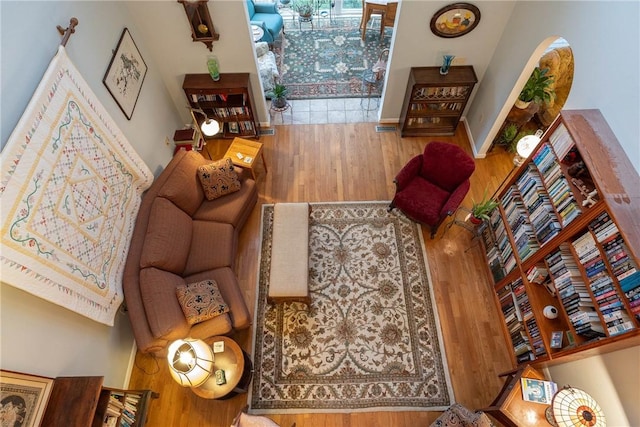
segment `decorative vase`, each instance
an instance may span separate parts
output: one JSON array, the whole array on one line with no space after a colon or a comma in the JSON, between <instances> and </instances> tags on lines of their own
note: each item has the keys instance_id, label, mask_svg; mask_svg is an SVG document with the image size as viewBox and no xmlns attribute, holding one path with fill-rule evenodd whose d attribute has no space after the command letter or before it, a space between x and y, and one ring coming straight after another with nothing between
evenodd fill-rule
<instances>
[{"instance_id":1,"label":"decorative vase","mask_svg":"<svg viewBox=\"0 0 640 427\"><path fill-rule=\"evenodd\" d=\"M449 69L453 60L456 57L453 55L444 55L443 57L443 61L442 65L439 70L441 75L446 75L449 71Z\"/></svg>"},{"instance_id":2,"label":"decorative vase","mask_svg":"<svg viewBox=\"0 0 640 427\"><path fill-rule=\"evenodd\" d=\"M219 65L218 60L216 56L209 56L207 62L208 70L211 77L214 81L216 81L220 80Z\"/></svg>"}]
</instances>

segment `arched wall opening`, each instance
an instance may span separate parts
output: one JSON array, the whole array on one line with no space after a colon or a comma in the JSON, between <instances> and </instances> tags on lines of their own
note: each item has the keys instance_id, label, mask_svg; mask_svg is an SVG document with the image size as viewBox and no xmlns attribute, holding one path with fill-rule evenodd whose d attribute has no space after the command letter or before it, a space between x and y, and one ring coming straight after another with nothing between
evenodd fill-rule
<instances>
[{"instance_id":1,"label":"arched wall opening","mask_svg":"<svg viewBox=\"0 0 640 427\"><path fill-rule=\"evenodd\" d=\"M532 53L529 58L489 132L484 144L480 152L485 153L501 145L508 151L515 151L515 145L522 136L535 133L539 129L545 130L553 121L567 100L573 79L574 63L573 55L569 43L563 38L559 36L550 36L541 42ZM549 103L532 104L524 110L514 107L523 88L536 67L545 68L550 68L548 75L554 75L552 86L555 94ZM505 128L510 124L516 123L517 132L505 135ZM510 126L509 131L513 131L514 126ZM505 144L505 137L509 142Z\"/></svg>"}]
</instances>

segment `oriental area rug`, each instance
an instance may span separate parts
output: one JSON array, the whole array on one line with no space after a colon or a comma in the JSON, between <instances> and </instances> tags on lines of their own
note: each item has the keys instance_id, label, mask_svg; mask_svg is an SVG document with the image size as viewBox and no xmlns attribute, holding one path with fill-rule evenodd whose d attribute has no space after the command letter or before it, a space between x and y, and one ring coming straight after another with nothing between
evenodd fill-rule
<instances>
[{"instance_id":1,"label":"oriental area rug","mask_svg":"<svg viewBox=\"0 0 640 427\"><path fill-rule=\"evenodd\" d=\"M254 358L255 373L249 400L251 413L292 413L421 410L443 410L454 402L428 270L421 228L398 211L387 213L388 202L345 202L341 203L312 203L309 222L309 288L312 302L310 306L298 303L270 304L266 302L269 283L273 205L263 205L261 230L262 235L255 321Z\"/></svg>"},{"instance_id":2,"label":"oriental area rug","mask_svg":"<svg viewBox=\"0 0 640 427\"><path fill-rule=\"evenodd\" d=\"M302 23L302 30L298 29L298 21L293 25L288 25L281 44L273 48L278 61L282 84L288 88L287 99L298 99L360 97L368 93L368 88L362 85L363 72L373 66L377 61L382 50L389 47L391 28L385 30L387 35L380 41L379 26L367 31L365 41L361 39L359 28L359 18L341 18L333 21L329 27L321 26L310 30L309 24ZM372 96L380 96L382 84L378 84L371 92Z\"/></svg>"}]
</instances>

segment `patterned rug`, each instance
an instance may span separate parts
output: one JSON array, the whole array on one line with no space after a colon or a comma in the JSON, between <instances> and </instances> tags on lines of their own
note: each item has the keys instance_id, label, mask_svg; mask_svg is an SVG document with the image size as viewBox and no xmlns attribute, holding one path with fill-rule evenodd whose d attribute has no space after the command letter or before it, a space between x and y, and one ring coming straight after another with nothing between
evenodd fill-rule
<instances>
[{"instance_id":1,"label":"patterned rug","mask_svg":"<svg viewBox=\"0 0 640 427\"><path fill-rule=\"evenodd\" d=\"M313 203L310 216L309 284L312 301L310 308L298 303L271 305L266 303L269 275L273 205L263 205L259 284L255 319L254 360L255 371L250 398L251 413L347 412L381 410L443 410L454 402L428 273L421 228L397 211L387 213L388 202L351 202L347 203Z\"/></svg>"},{"instance_id":2,"label":"patterned rug","mask_svg":"<svg viewBox=\"0 0 640 427\"><path fill-rule=\"evenodd\" d=\"M380 42L378 25L366 32L366 40L362 42L359 27L359 19L353 18L334 19L329 27L325 26L315 27L312 32L308 23L302 23L302 30L298 29L298 23L288 25L281 44L273 48L279 60L279 68L281 76L281 83L288 87L288 99L334 98L347 97L361 97L368 90L362 86L362 76L364 71L376 63L382 50L389 47L392 29L387 27L384 39ZM381 96L381 84L372 90L373 96Z\"/></svg>"}]
</instances>

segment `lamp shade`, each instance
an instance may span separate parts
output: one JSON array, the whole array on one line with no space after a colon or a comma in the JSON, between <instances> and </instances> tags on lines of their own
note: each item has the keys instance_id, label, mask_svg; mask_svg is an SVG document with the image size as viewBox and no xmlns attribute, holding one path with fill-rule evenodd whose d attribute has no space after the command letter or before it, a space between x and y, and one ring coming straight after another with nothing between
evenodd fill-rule
<instances>
[{"instance_id":1,"label":"lamp shade","mask_svg":"<svg viewBox=\"0 0 640 427\"><path fill-rule=\"evenodd\" d=\"M598 404L590 395L583 391L572 387L565 387L554 395L551 405L554 419L558 426L563 427L606 427L606 422L604 413Z\"/></svg>"},{"instance_id":2,"label":"lamp shade","mask_svg":"<svg viewBox=\"0 0 640 427\"><path fill-rule=\"evenodd\" d=\"M196 339L187 338L183 340L176 340L169 346L168 353L168 361L170 368L170 372L175 381L186 387L197 387L204 383L210 376L213 368L213 353L212 348L203 341Z\"/></svg>"},{"instance_id":3,"label":"lamp shade","mask_svg":"<svg viewBox=\"0 0 640 427\"><path fill-rule=\"evenodd\" d=\"M527 135L523 137L517 142L516 149L519 156L523 158L528 158L532 151L536 148L540 141L543 133L542 130L538 130L535 134L531 135Z\"/></svg>"},{"instance_id":4,"label":"lamp shade","mask_svg":"<svg viewBox=\"0 0 640 427\"><path fill-rule=\"evenodd\" d=\"M208 118L202 123L201 128L202 132L207 136L212 136L216 134L220 131L220 126L218 122L212 119Z\"/></svg>"}]
</instances>

